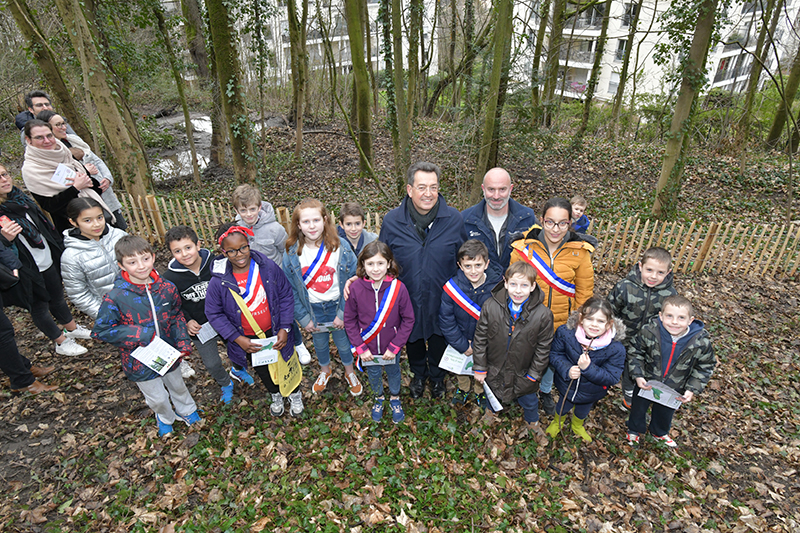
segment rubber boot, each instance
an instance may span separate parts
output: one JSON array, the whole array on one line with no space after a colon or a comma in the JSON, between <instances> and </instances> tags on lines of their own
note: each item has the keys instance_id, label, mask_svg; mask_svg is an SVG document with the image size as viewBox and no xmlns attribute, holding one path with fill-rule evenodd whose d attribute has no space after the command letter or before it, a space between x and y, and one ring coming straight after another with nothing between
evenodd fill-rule
<instances>
[{"instance_id":1,"label":"rubber boot","mask_svg":"<svg viewBox=\"0 0 800 533\"><path fill-rule=\"evenodd\" d=\"M571 428L574 433L583 439L584 442L588 443L592 442L592 439L585 429L584 426L585 419L580 419L573 414L571 421Z\"/></svg>"},{"instance_id":2,"label":"rubber boot","mask_svg":"<svg viewBox=\"0 0 800 533\"><path fill-rule=\"evenodd\" d=\"M547 427L546 432L551 438L555 439L560 432L564 425L568 416L569 415L558 416L560 415L556 414L552 423Z\"/></svg>"}]
</instances>

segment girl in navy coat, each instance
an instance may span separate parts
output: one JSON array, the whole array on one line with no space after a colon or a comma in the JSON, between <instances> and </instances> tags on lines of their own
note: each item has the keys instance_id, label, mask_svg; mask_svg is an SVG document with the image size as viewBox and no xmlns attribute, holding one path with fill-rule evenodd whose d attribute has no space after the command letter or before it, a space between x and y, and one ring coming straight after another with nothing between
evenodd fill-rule
<instances>
[{"instance_id":1,"label":"girl in navy coat","mask_svg":"<svg viewBox=\"0 0 800 533\"><path fill-rule=\"evenodd\" d=\"M554 419L546 431L553 439L557 436L566 421L568 415L574 408L571 424L572 431L588 443L592 440L584 427L584 422L593 406L607 394L607 389L619 382L625 361L626 353L621 341L625 335L625 327L621 320L614 317L610 304L604 298L592 297L570 316L567 323L558 328L551 346L550 364L554 371L554 382L560 394Z\"/></svg>"}]
</instances>

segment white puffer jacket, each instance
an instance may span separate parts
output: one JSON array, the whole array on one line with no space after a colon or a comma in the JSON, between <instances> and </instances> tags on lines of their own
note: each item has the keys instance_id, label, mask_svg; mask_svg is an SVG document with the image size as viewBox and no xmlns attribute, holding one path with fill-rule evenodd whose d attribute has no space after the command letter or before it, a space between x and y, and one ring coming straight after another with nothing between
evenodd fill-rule
<instances>
[{"instance_id":1,"label":"white puffer jacket","mask_svg":"<svg viewBox=\"0 0 800 533\"><path fill-rule=\"evenodd\" d=\"M114 280L119 271L115 256L114 247L118 240L128 233L114 227L107 225L107 230L98 241L83 237L77 228L64 231L64 240L65 250L61 257L61 271L66 294L72 303L80 310L94 319L97 315L104 295L113 288Z\"/></svg>"}]
</instances>

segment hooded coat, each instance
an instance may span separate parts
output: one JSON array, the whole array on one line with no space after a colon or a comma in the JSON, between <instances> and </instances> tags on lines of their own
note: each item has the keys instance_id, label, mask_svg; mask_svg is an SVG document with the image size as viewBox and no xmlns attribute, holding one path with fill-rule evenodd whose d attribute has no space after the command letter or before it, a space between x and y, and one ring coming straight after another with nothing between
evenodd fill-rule
<instances>
[{"instance_id":1,"label":"hooded coat","mask_svg":"<svg viewBox=\"0 0 800 533\"><path fill-rule=\"evenodd\" d=\"M578 379L572 381L569 375L570 368L576 365L583 352L583 347L578 341L575 335L578 324L579 315L576 310L570 316L567 323L557 329L552 344L550 354L550 365L554 370L554 383L561 396L567 395L567 399L574 404L584 404L593 403L606 396L608 388L619 382L625 364L626 352L621 342L625 337L625 326L619 318L614 318L615 337L608 346L595 350L590 350L589 355L591 362Z\"/></svg>"},{"instance_id":2,"label":"hooded coat","mask_svg":"<svg viewBox=\"0 0 800 533\"><path fill-rule=\"evenodd\" d=\"M212 277L207 289L205 304L205 314L214 329L227 343L228 356L231 361L241 367L247 367L247 354L234 340L244 334L241 311L230 291L241 292L233 274L230 262L224 257L218 257L212 261L211 271ZM282 270L275 263L259 252L251 250L251 258L257 263L266 294L271 317L273 334L280 329L288 329L288 341L280 353L286 362L290 359L294 350L294 342L291 328L294 317L294 301L291 285Z\"/></svg>"},{"instance_id":3,"label":"hooded coat","mask_svg":"<svg viewBox=\"0 0 800 533\"><path fill-rule=\"evenodd\" d=\"M61 272L66 295L77 308L92 318L96 318L104 295L113 288L115 279L120 270L117 263L114 249L118 240L125 236L126 232L107 224L105 230L98 241L84 237L78 228L63 231L65 250L61 257Z\"/></svg>"},{"instance_id":4,"label":"hooded coat","mask_svg":"<svg viewBox=\"0 0 800 533\"><path fill-rule=\"evenodd\" d=\"M493 289L491 297L483 305L476 329L473 344L474 372L487 372L486 382L502 404L508 405L515 399L538 391L540 378L547 368L551 343L553 338L552 313L543 303L543 292L536 285L525 303L512 330L510 310L508 306L509 296L502 281Z\"/></svg>"},{"instance_id":5,"label":"hooded coat","mask_svg":"<svg viewBox=\"0 0 800 533\"><path fill-rule=\"evenodd\" d=\"M643 283L640 266L637 262L625 278L616 283L607 298L613 309L615 316L620 317L626 327L626 333L624 344L628 347L637 333L655 317L661 311L663 299L678 294L673 284L673 272L669 272L662 282L654 287L649 287Z\"/></svg>"},{"instance_id":6,"label":"hooded coat","mask_svg":"<svg viewBox=\"0 0 800 533\"><path fill-rule=\"evenodd\" d=\"M287 238L287 233L285 229L277 220L273 206L268 202L262 200L258 219L252 227L244 223L240 215L237 215L235 221L241 225L252 230L254 234L253 236L247 236L248 242L252 250L255 250L263 254L280 266L281 264Z\"/></svg>"}]
</instances>

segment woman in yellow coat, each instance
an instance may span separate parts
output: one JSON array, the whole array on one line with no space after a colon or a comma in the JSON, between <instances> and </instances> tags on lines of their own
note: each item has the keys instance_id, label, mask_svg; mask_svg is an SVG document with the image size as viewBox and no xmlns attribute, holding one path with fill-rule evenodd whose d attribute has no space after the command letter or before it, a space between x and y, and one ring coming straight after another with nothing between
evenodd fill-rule
<instances>
[{"instance_id":1,"label":"woman in yellow coat","mask_svg":"<svg viewBox=\"0 0 800 533\"><path fill-rule=\"evenodd\" d=\"M532 265L537 273L537 283L544 294L544 303L554 314L554 330L566 322L571 312L577 309L593 295L594 275L591 257L594 248L579 235L569 230L571 222L572 212L571 204L564 198L552 198L545 204L541 218L542 226L534 225L523 238L512 242L511 263L522 260ZM552 416L555 411L555 404L551 396L553 380L553 371L549 368L542 377L539 393L540 404L547 415Z\"/></svg>"}]
</instances>

